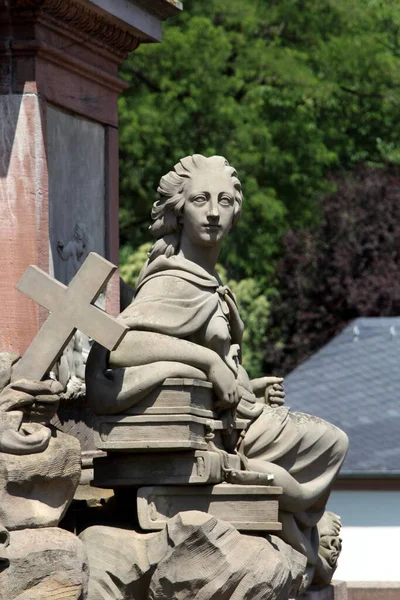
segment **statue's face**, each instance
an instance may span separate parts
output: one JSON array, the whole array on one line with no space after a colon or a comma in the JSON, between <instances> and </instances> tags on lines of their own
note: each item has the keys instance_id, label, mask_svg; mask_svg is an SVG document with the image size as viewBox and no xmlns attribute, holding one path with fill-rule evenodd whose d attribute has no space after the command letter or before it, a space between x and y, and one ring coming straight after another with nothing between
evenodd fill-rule
<instances>
[{"instance_id":1,"label":"statue's face","mask_svg":"<svg viewBox=\"0 0 400 600\"><path fill-rule=\"evenodd\" d=\"M222 241L232 227L234 215L235 197L235 191L230 174L223 171L202 171L198 170L188 181L185 190L185 200L183 216L183 233L193 244L201 246L212 246Z\"/></svg>"}]
</instances>

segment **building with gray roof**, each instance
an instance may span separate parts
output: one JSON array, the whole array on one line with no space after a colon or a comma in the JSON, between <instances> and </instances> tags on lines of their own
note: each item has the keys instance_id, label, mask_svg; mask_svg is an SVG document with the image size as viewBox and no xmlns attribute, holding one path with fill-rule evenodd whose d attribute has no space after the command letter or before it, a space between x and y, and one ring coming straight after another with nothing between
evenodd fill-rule
<instances>
[{"instance_id":1,"label":"building with gray roof","mask_svg":"<svg viewBox=\"0 0 400 600\"><path fill-rule=\"evenodd\" d=\"M305 412L319 416L343 429L349 436L350 448L341 473L341 478L393 478L400 477L400 317L378 317L374 318L359 318L353 321L339 334L319 351L291 372L285 380L286 404L294 411Z\"/></svg>"}]
</instances>

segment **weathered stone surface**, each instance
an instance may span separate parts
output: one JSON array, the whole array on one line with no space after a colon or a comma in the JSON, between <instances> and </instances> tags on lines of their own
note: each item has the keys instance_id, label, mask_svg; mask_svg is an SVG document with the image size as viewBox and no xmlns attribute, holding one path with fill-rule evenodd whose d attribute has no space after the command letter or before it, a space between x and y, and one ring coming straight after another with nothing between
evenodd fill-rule
<instances>
[{"instance_id":1,"label":"weathered stone surface","mask_svg":"<svg viewBox=\"0 0 400 600\"><path fill-rule=\"evenodd\" d=\"M358 581L359 582L348 582L347 587L349 600L400 600L400 582L380 582L366 581L362 582Z\"/></svg>"},{"instance_id":2,"label":"weathered stone surface","mask_svg":"<svg viewBox=\"0 0 400 600\"><path fill-rule=\"evenodd\" d=\"M222 461L218 452L206 451L191 452L138 453L121 454L111 453L106 457L94 458L94 485L112 489L120 487L143 485L163 485L219 483L223 481ZM227 455L227 459L231 468L240 470L240 458L236 455Z\"/></svg>"},{"instance_id":3,"label":"weathered stone surface","mask_svg":"<svg viewBox=\"0 0 400 600\"><path fill-rule=\"evenodd\" d=\"M72 437L53 430L48 447L44 452L33 454L17 455L5 453L0 453L0 521L8 530L57 526L72 499L80 478L80 446L78 441Z\"/></svg>"},{"instance_id":4,"label":"weathered stone surface","mask_svg":"<svg viewBox=\"0 0 400 600\"><path fill-rule=\"evenodd\" d=\"M74 437L63 434L48 424L57 409L61 387L60 383L52 380L42 381L17 380L0 391L0 524L7 530L57 526L72 499L80 478L81 468L80 444ZM0 353L5 381L10 378L12 361L6 359L11 355Z\"/></svg>"},{"instance_id":5,"label":"weathered stone surface","mask_svg":"<svg viewBox=\"0 0 400 600\"><path fill-rule=\"evenodd\" d=\"M3 390L5 386L10 383L11 375L11 369L13 364L19 359L19 355L15 353L1 352L0 355L0 390Z\"/></svg>"},{"instance_id":6,"label":"weathered stone surface","mask_svg":"<svg viewBox=\"0 0 400 600\"><path fill-rule=\"evenodd\" d=\"M126 599L143 600L231 600L286 600L291 595L296 594L302 582L306 559L275 536L255 537L240 534L233 526L212 516L196 511L190 511L178 515L169 521L163 531L151 534L143 534L111 527L90 527L79 536L84 543L88 554L90 573L88 600L122 600Z\"/></svg>"},{"instance_id":7,"label":"weathered stone surface","mask_svg":"<svg viewBox=\"0 0 400 600\"><path fill-rule=\"evenodd\" d=\"M114 527L100 526L94 526L85 530L80 536L88 555L90 574L88 600L122 600L126 599L147 600L151 577L159 561L166 555L168 548L166 531L147 534L142 534L132 531Z\"/></svg>"},{"instance_id":8,"label":"weathered stone surface","mask_svg":"<svg viewBox=\"0 0 400 600\"><path fill-rule=\"evenodd\" d=\"M50 274L67 286L83 263L89 252L94 251L106 257L105 238L106 219L105 202L105 127L101 124L66 113L53 106L48 106L46 113L49 183L49 193L51 200L49 207L49 229L51 261L54 271Z\"/></svg>"},{"instance_id":9,"label":"weathered stone surface","mask_svg":"<svg viewBox=\"0 0 400 600\"><path fill-rule=\"evenodd\" d=\"M0 571L6 567L9 563L8 558L8 554L7 549L9 545L10 538L10 534L6 528L0 523Z\"/></svg>"},{"instance_id":10,"label":"weathered stone surface","mask_svg":"<svg viewBox=\"0 0 400 600\"><path fill-rule=\"evenodd\" d=\"M178 378L168 378L159 386L153 390L138 404L134 405L127 410L124 414L175 414L189 414L211 418L215 417L214 406L215 399L211 383L204 381L192 379Z\"/></svg>"},{"instance_id":11,"label":"weathered stone surface","mask_svg":"<svg viewBox=\"0 0 400 600\"><path fill-rule=\"evenodd\" d=\"M0 95L0 137L1 141L0 164L0 242L1 246L0 267L0 295L3 309L0 313L0 349L19 353L23 353L35 335L39 324L39 308L27 298L22 297L14 287L29 263L48 265L48 241L45 235L48 225L47 180L46 155L44 136L41 131L41 112L43 108L43 101L37 94L8 94Z\"/></svg>"},{"instance_id":12,"label":"weathered stone surface","mask_svg":"<svg viewBox=\"0 0 400 600\"><path fill-rule=\"evenodd\" d=\"M168 519L184 511L200 511L216 517L231 524L240 531L280 531L282 526L278 519L279 498L282 493L282 488L274 486L248 485L237 485L224 483L211 486L152 486L139 488L137 495L137 505L139 524L145 530L156 530L164 527Z\"/></svg>"},{"instance_id":13,"label":"weathered stone surface","mask_svg":"<svg viewBox=\"0 0 400 600\"><path fill-rule=\"evenodd\" d=\"M296 600L348 600L348 595L347 584L344 582L338 582L340 581L325 586L320 589L312 589L298 596ZM362 599L366 600L363 595Z\"/></svg>"},{"instance_id":14,"label":"weathered stone surface","mask_svg":"<svg viewBox=\"0 0 400 600\"><path fill-rule=\"evenodd\" d=\"M168 552L159 563L152 577L149 592L149 599L178 600L220 600L224 599L235 600L286 600L291 594L295 594L301 585L306 559L275 536L269 536L265 539L240 534L233 526L203 513L193 511L179 514L167 524Z\"/></svg>"},{"instance_id":15,"label":"weathered stone surface","mask_svg":"<svg viewBox=\"0 0 400 600\"><path fill-rule=\"evenodd\" d=\"M142 416L102 416L98 418L94 439L97 448L107 451L125 451L149 449L167 450L180 449L207 450L206 436L209 431L208 427L210 420L203 417L188 415L144 415ZM212 421L215 428L222 429L222 423L218 421Z\"/></svg>"},{"instance_id":16,"label":"weathered stone surface","mask_svg":"<svg viewBox=\"0 0 400 600\"><path fill-rule=\"evenodd\" d=\"M317 524L319 539L319 548L317 561L313 581L313 585L318 587L325 586L331 582L337 566L342 547L342 540L340 536L341 526L342 526L340 517L331 511L325 511L322 517Z\"/></svg>"},{"instance_id":17,"label":"weathered stone surface","mask_svg":"<svg viewBox=\"0 0 400 600\"><path fill-rule=\"evenodd\" d=\"M87 594L88 572L87 560L83 544L77 537L70 533L58 528L46 528L39 530L32 530L28 529L10 532L10 543L7 549L8 566L0 570L0 600L44 600L44 598L62 600L84 600Z\"/></svg>"},{"instance_id":18,"label":"weathered stone surface","mask_svg":"<svg viewBox=\"0 0 400 600\"><path fill-rule=\"evenodd\" d=\"M215 442L222 446L220 438L225 426L222 420L208 418L187 414L178 414L142 415L127 416L121 415L107 415L98 417L94 436L94 440L97 448L108 452L117 451L130 451L151 449L156 450L208 450L207 438L212 432ZM247 423L242 419L237 419L235 425L238 430L245 429Z\"/></svg>"}]
</instances>

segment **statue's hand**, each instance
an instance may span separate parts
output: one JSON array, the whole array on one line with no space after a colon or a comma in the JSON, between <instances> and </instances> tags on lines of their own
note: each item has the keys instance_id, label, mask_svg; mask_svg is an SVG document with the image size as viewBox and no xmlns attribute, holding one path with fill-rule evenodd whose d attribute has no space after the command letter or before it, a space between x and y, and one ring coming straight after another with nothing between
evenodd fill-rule
<instances>
[{"instance_id":1,"label":"statue's hand","mask_svg":"<svg viewBox=\"0 0 400 600\"><path fill-rule=\"evenodd\" d=\"M219 358L210 367L208 374L209 381L213 384L214 390L217 396L217 401L215 405L216 410L220 411L236 407L239 402L239 398L236 378L231 369Z\"/></svg>"},{"instance_id":2,"label":"statue's hand","mask_svg":"<svg viewBox=\"0 0 400 600\"><path fill-rule=\"evenodd\" d=\"M283 378L271 376L269 377L264 377L252 380L253 391L257 399L274 407L284 405L285 395L283 384Z\"/></svg>"},{"instance_id":3,"label":"statue's hand","mask_svg":"<svg viewBox=\"0 0 400 600\"><path fill-rule=\"evenodd\" d=\"M59 401L59 394L63 390L63 386L57 381L50 380L42 381L18 380L7 386L3 390L0 395L0 410L6 412L17 411L21 411L24 415L26 419L38 422L49 422L57 410Z\"/></svg>"},{"instance_id":4,"label":"statue's hand","mask_svg":"<svg viewBox=\"0 0 400 600\"><path fill-rule=\"evenodd\" d=\"M40 381L18 380L5 387L0 394L0 409L3 413L0 423L0 452L18 455L23 455L44 452L50 443L51 431L47 426L50 420L57 410L59 399L59 394L63 388L59 382L50 380L46 381Z\"/></svg>"}]
</instances>

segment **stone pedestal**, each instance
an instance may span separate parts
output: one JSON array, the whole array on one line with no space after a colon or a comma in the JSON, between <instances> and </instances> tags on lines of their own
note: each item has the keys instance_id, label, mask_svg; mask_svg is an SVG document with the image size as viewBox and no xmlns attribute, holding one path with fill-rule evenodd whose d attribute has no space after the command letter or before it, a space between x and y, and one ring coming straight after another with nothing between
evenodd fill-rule
<instances>
[{"instance_id":1,"label":"stone pedestal","mask_svg":"<svg viewBox=\"0 0 400 600\"><path fill-rule=\"evenodd\" d=\"M349 597L346 582L337 581L330 584L318 590L311 589L302 594L293 600L348 600Z\"/></svg>"},{"instance_id":2,"label":"stone pedestal","mask_svg":"<svg viewBox=\"0 0 400 600\"><path fill-rule=\"evenodd\" d=\"M347 584L348 594L348 600L400 600L400 582L388 582L367 581L363 582L350 582Z\"/></svg>"},{"instance_id":3,"label":"stone pedestal","mask_svg":"<svg viewBox=\"0 0 400 600\"><path fill-rule=\"evenodd\" d=\"M220 440L224 427L223 421L216 419L210 419L189 415L139 415L135 416L109 415L98 418L96 425L95 440L96 447L105 451L125 451L129 452L140 450L207 450L206 437L212 433L217 444L222 445ZM245 422L237 419L236 426L237 430L245 429Z\"/></svg>"},{"instance_id":4,"label":"stone pedestal","mask_svg":"<svg viewBox=\"0 0 400 600\"><path fill-rule=\"evenodd\" d=\"M0 3L0 293L2 303L0 318L0 350L24 354L49 313L14 288L30 263L36 265L65 284L69 283L91 250L118 264L118 95L127 86L118 76L118 68L130 52L144 42L160 42L162 21L180 11L182 5L174 0L11 0ZM54 424L79 438L84 452L94 451L90 417L81 402L80 406L61 406L60 420ZM108 284L106 294L97 301L113 315L119 314L119 280L116 274ZM67 348L76 366L76 354L89 351L87 337ZM77 373L80 383L84 374L84 359Z\"/></svg>"},{"instance_id":5,"label":"stone pedestal","mask_svg":"<svg viewBox=\"0 0 400 600\"><path fill-rule=\"evenodd\" d=\"M217 452L207 451L193 451L195 452L131 453L127 454L111 453L106 457L99 457L94 459L94 479L93 484L98 487L107 489L132 488L147 485L200 485L220 483L224 480L221 457ZM241 468L239 455L229 454L227 460L230 468L237 470Z\"/></svg>"},{"instance_id":6,"label":"stone pedestal","mask_svg":"<svg viewBox=\"0 0 400 600\"><path fill-rule=\"evenodd\" d=\"M222 420L213 410L215 399L211 383L190 379L179 379L169 378L129 410L117 415L99 415L96 419L95 434L94 438L97 448L108 452L108 456L96 458L94 462L94 486L132 491L132 510L137 513L139 526L146 531L163 529L169 519L182 512L195 510L206 513L228 522L241 531L280 531L282 526L278 519L279 497L282 493L282 488L268 485L259 485L264 482L255 474L243 471L239 454L224 449L224 440L238 437L246 426L245 420L226 417ZM250 477L254 479L241 486L241 479Z\"/></svg>"},{"instance_id":7,"label":"stone pedestal","mask_svg":"<svg viewBox=\"0 0 400 600\"><path fill-rule=\"evenodd\" d=\"M197 511L206 513L231 524L240 531L262 531L269 532L282 530L282 526L278 519L279 497L282 493L282 488L274 486L246 485L235 485L223 483L212 486L152 486L140 488L137 494L137 508L140 527L145 531L163 529L169 519L185 511Z\"/></svg>"},{"instance_id":8,"label":"stone pedestal","mask_svg":"<svg viewBox=\"0 0 400 600\"><path fill-rule=\"evenodd\" d=\"M221 419L213 410L215 399L211 383L192 379L168 378L141 401L122 414L112 415L101 415L96 418L94 440L96 447L101 450L109 452L135 452L139 451L152 452L199 450L209 450L208 444L211 439L220 449L224 447L223 436L230 425L237 438L247 425L245 420L237 418L231 423Z\"/></svg>"}]
</instances>

